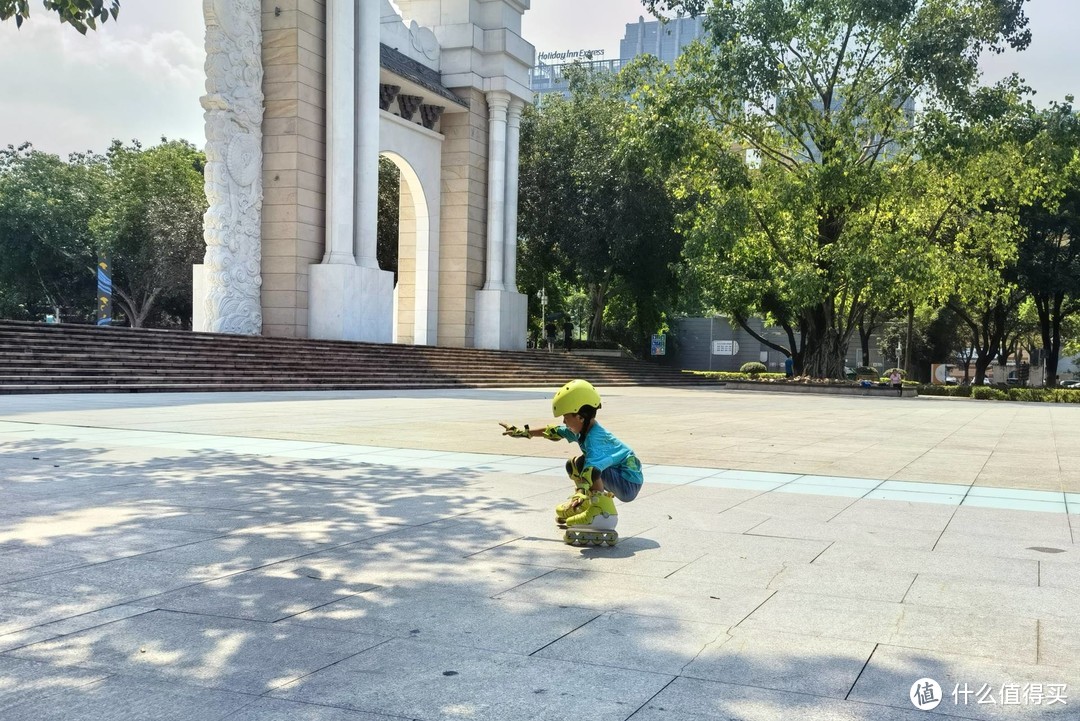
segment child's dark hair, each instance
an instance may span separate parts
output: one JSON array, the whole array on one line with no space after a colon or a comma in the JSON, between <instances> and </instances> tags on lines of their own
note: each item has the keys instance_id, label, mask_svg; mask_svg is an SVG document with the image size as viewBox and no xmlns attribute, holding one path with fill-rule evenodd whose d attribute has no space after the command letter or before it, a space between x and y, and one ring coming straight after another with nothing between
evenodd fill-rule
<instances>
[{"instance_id":1,"label":"child's dark hair","mask_svg":"<svg viewBox=\"0 0 1080 721\"><path fill-rule=\"evenodd\" d=\"M582 443L591 427L591 423L595 419L597 412L597 408L590 405L582 405L579 409L577 413L584 421L582 431L580 434L580 440Z\"/></svg>"}]
</instances>

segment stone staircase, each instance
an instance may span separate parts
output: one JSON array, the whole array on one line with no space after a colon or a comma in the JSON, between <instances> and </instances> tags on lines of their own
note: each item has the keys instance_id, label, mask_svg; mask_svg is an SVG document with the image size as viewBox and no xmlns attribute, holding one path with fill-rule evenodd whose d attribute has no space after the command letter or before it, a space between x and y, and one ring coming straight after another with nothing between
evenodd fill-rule
<instances>
[{"instance_id":1,"label":"stone staircase","mask_svg":"<svg viewBox=\"0 0 1080 721\"><path fill-rule=\"evenodd\" d=\"M184 392L296 390L362 390L557 386L579 376L601 386L656 385L717 385L715 381L661 366L628 358L595 357L557 351L498 351L437 347L277 338L65 324L58 325L0 320L0 394L95 392Z\"/></svg>"}]
</instances>

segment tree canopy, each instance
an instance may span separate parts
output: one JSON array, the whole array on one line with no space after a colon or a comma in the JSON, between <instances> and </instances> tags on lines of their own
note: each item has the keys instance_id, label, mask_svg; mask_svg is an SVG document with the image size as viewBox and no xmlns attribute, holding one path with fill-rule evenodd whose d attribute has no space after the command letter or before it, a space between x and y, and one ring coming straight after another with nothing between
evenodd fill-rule
<instances>
[{"instance_id":1,"label":"tree canopy","mask_svg":"<svg viewBox=\"0 0 1080 721\"><path fill-rule=\"evenodd\" d=\"M964 108L978 76L977 60L983 51L1025 47L1030 39L1022 0L910 0L890 4L865 0L820 0L790 3L773 0L714 0L710 2L651 2L652 9L705 11L709 38L686 51L671 74L661 75L638 96L649 114L645 124L683 171L683 192L706 198L691 212L696 259L716 268L726 287L716 292L730 311L787 317L806 339L801 352L806 374L841 378L847 346L860 318L884 294L921 294L935 269L933 239L917 232L916 211L903 202L921 182L914 154L914 98ZM733 169L730 156L746 157L745 170ZM690 131L681 143L658 137ZM881 288L883 279L890 279L894 289Z\"/></svg>"},{"instance_id":2,"label":"tree canopy","mask_svg":"<svg viewBox=\"0 0 1080 721\"><path fill-rule=\"evenodd\" d=\"M44 9L48 12L55 13L63 23L67 23L84 35L88 29L97 29L97 25L106 22L110 17L115 21L120 11L120 0L57 0L43 0ZM30 18L30 0L0 0L0 21L5 21L13 17L17 27L21 27L23 22Z\"/></svg>"},{"instance_id":3,"label":"tree canopy","mask_svg":"<svg viewBox=\"0 0 1080 721\"><path fill-rule=\"evenodd\" d=\"M204 254L203 215L207 206L203 186L204 155L187 142L165 141L150 149L114 142L105 155L74 155L67 161L25 145L0 151L0 311L5 317L35 319L49 312L68 320L89 321L94 317L97 261L102 257L111 258L116 305L130 325L184 326L191 317L191 267Z\"/></svg>"},{"instance_id":4,"label":"tree canopy","mask_svg":"<svg viewBox=\"0 0 1080 721\"><path fill-rule=\"evenodd\" d=\"M106 154L106 202L91 220L90 226L96 252L111 259L115 300L133 327L143 327L152 312L165 310L172 318L159 318L159 324L182 325L190 313L192 285L192 265L200 261L205 251L203 236L203 216L207 207L204 190L203 170L205 162L204 154L186 141L164 141L160 144L145 150L137 143L127 147L115 141Z\"/></svg>"},{"instance_id":5,"label":"tree canopy","mask_svg":"<svg viewBox=\"0 0 1080 721\"><path fill-rule=\"evenodd\" d=\"M588 332L591 339L605 337L605 309L619 308L618 319L610 319L619 340L638 349L647 345L649 336L658 330L663 312L675 291L673 267L680 257L682 241L675 227L675 212L664 179L655 174L634 133L636 108L628 99L628 86L634 84L633 67L621 75L588 72L582 67L569 69L571 98L551 97L537 110L527 112L522 127L520 230L524 271L519 277L527 291L536 292L547 274L555 274L571 295L574 288L589 295ZM608 301L619 299L617 307Z\"/></svg>"}]
</instances>

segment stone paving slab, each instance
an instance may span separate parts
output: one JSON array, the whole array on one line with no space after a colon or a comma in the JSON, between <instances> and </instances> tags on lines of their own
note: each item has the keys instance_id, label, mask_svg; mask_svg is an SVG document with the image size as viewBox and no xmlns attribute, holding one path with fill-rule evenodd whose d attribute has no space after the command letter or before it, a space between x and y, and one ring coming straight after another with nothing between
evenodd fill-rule
<instances>
[{"instance_id":1,"label":"stone paving slab","mask_svg":"<svg viewBox=\"0 0 1080 721\"><path fill-rule=\"evenodd\" d=\"M591 665L586 673L579 665L549 659L427 643L417 640L394 640L274 691L271 696L420 719L456 717L487 721L502 721L506 719L532 719L538 721L560 721L580 715L577 709L588 709L588 718L603 721L625 720L673 679L670 675Z\"/></svg>"},{"instance_id":2,"label":"stone paving slab","mask_svg":"<svg viewBox=\"0 0 1080 721\"><path fill-rule=\"evenodd\" d=\"M929 606L779 591L741 624L741 628L798 633L842 639L866 641L1014 661L1018 663L1035 663L1038 653L1037 618L973 612Z\"/></svg>"},{"instance_id":3,"label":"stone paving slab","mask_svg":"<svg viewBox=\"0 0 1080 721\"><path fill-rule=\"evenodd\" d=\"M597 612L565 605L539 604L471 595L398 589L375 588L369 591L327 604L291 617L289 623L318 628L405 638L413 638L436 643L497 651L506 651L526 656L532 655L596 618Z\"/></svg>"},{"instance_id":4,"label":"stone paving slab","mask_svg":"<svg viewBox=\"0 0 1080 721\"><path fill-rule=\"evenodd\" d=\"M12 707L30 700L39 699L88 685L108 677L110 673L78 668L62 668L44 663L15 658L10 656L0 656L0 714L7 718L12 718L9 714ZM46 718L45 714L37 718Z\"/></svg>"},{"instance_id":5,"label":"stone paving slab","mask_svg":"<svg viewBox=\"0 0 1080 721\"><path fill-rule=\"evenodd\" d=\"M571 667L580 667L585 664L611 666L616 668L667 674L674 676L681 675L685 667L726 630L727 626L715 623L613 612L598 616L536 652L534 656L566 661Z\"/></svg>"},{"instance_id":6,"label":"stone paving slab","mask_svg":"<svg viewBox=\"0 0 1080 721\"><path fill-rule=\"evenodd\" d=\"M1080 672L1076 668L1066 669L1037 665L1013 664L938 652L879 645L851 692L850 699L906 710L911 707L908 685L897 683L898 677L918 679L931 678L941 686L942 701L935 711L941 714L973 719L1072 719L1076 717L1075 698L1066 698L1066 703L1049 703L1050 685L1065 684L1066 697L1080 685ZM1024 695L1031 693L1033 684L1040 686L1041 702L1035 703ZM1014 693L1020 698L1014 700L1005 695Z\"/></svg>"},{"instance_id":7,"label":"stone paving slab","mask_svg":"<svg viewBox=\"0 0 1080 721\"><path fill-rule=\"evenodd\" d=\"M499 594L498 598L561 605L570 604L599 611L620 611L630 614L730 626L738 624L772 595L773 591L728 585L721 579L689 580L675 576L659 579L642 576L627 576L614 583L601 572L558 570L543 575Z\"/></svg>"},{"instance_id":8,"label":"stone paving slab","mask_svg":"<svg viewBox=\"0 0 1080 721\"><path fill-rule=\"evenodd\" d=\"M62 718L83 721L142 721L150 717L158 721L188 721L195 718L204 721L221 721L252 702L251 697L246 695L180 685L172 682L165 683L147 679L112 675L99 682L61 690L57 693L43 693L3 710L5 721L39 721L50 718L57 718L56 713L62 708Z\"/></svg>"},{"instance_id":9,"label":"stone paving slab","mask_svg":"<svg viewBox=\"0 0 1080 721\"><path fill-rule=\"evenodd\" d=\"M1080 684L1080 639L1071 610L1080 579L1074 488L1039 469L1071 457L1052 440L1080 427L1080 409L1046 408L1057 434L1045 433L1045 416L1002 414L1002 405L886 399L825 401L665 389L617 389L605 394L605 420L648 461L646 489L633 504L620 504L619 547L578 549L562 545L551 511L570 489L561 467L573 445L503 439L485 418L537 422L549 411L550 391L253 394L13 399L0 418L0 718L145 719L210 720L567 719L567 709L588 708L590 719L708 719L916 719L942 713L915 711L907 692L921 675L1034 683ZM994 472L957 484L946 465L985 462ZM1072 718L1066 711L1031 706L1015 717ZM1002 482L1025 462L1043 479ZM679 408L679 423L669 422L656 408ZM953 718L999 718L954 710Z\"/></svg>"},{"instance_id":10,"label":"stone paving slab","mask_svg":"<svg viewBox=\"0 0 1080 721\"><path fill-rule=\"evenodd\" d=\"M261 694L335 664L383 642L383 637L325 630L162 611L155 611L7 652L12 656L60 666L106 669L127 675L141 676L248 694Z\"/></svg>"},{"instance_id":11,"label":"stone paving slab","mask_svg":"<svg viewBox=\"0 0 1080 721\"><path fill-rule=\"evenodd\" d=\"M707 647L682 669L682 676L842 699L846 698L874 649L873 643L807 635L733 628Z\"/></svg>"},{"instance_id":12,"label":"stone paving slab","mask_svg":"<svg viewBox=\"0 0 1080 721\"><path fill-rule=\"evenodd\" d=\"M666 687L631 717L631 721L729 721L734 718L743 721L777 721L790 718L811 721L924 721L928 717L921 711L895 709L877 704L840 700L822 695L794 693L680 677Z\"/></svg>"}]
</instances>

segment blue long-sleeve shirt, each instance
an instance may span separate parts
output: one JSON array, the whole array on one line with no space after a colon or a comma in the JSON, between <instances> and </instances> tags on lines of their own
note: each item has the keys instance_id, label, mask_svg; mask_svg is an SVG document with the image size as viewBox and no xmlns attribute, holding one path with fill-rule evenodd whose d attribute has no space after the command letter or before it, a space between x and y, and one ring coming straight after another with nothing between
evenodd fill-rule
<instances>
[{"instance_id":1,"label":"blue long-sleeve shirt","mask_svg":"<svg viewBox=\"0 0 1080 721\"><path fill-rule=\"evenodd\" d=\"M578 435L566 426L561 424L555 427L555 433L570 442L577 442L581 448L585 457L584 465L602 471L608 468L617 466L625 480L641 485L644 481L640 462L632 450L598 423L594 421L583 442Z\"/></svg>"}]
</instances>

